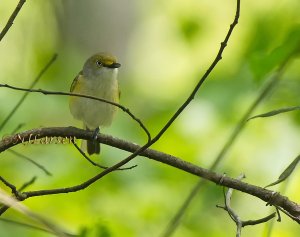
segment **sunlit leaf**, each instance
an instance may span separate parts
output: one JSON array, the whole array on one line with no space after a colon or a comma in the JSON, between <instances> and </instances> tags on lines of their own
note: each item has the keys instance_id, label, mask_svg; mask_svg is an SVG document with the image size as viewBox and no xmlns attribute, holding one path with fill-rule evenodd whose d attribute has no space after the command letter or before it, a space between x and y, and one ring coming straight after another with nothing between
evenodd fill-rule
<instances>
[{"instance_id":1,"label":"sunlit leaf","mask_svg":"<svg viewBox=\"0 0 300 237\"><path fill-rule=\"evenodd\" d=\"M278 180L266 186L265 188L272 186L273 186L282 182L290 176L294 170L298 163L300 159L300 155L296 157L293 161L283 172L279 177Z\"/></svg>"}]
</instances>

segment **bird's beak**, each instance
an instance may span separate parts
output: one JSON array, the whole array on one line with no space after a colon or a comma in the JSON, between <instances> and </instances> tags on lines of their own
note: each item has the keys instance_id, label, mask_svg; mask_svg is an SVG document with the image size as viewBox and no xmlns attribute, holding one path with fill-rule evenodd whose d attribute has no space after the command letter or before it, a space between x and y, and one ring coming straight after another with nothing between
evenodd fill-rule
<instances>
[{"instance_id":1,"label":"bird's beak","mask_svg":"<svg viewBox=\"0 0 300 237\"><path fill-rule=\"evenodd\" d=\"M112 63L111 65L107 65L106 67L111 68L118 68L122 65L119 63Z\"/></svg>"}]
</instances>

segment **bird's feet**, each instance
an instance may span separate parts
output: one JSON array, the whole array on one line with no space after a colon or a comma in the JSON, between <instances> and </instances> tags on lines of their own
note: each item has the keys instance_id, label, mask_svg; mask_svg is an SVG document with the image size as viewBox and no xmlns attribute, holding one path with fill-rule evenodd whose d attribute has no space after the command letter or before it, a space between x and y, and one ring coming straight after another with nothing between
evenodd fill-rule
<instances>
[{"instance_id":1,"label":"bird's feet","mask_svg":"<svg viewBox=\"0 0 300 237\"><path fill-rule=\"evenodd\" d=\"M97 140L98 133L100 132L100 128L99 127L95 129L94 132L93 136L93 140Z\"/></svg>"}]
</instances>

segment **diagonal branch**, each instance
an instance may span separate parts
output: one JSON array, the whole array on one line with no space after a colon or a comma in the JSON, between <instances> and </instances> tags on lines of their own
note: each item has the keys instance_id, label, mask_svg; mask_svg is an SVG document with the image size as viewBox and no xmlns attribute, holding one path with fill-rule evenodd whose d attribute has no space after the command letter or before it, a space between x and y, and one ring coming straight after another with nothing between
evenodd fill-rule
<instances>
[{"instance_id":1,"label":"diagonal branch","mask_svg":"<svg viewBox=\"0 0 300 237\"><path fill-rule=\"evenodd\" d=\"M142 122L142 121L135 116L128 108L120 104L110 101L100 98L82 94L63 92L55 91L51 91L40 89L30 89L12 86L7 84L0 84L0 87L7 88L20 91L24 91L34 93L41 93L45 95L67 96L70 96L86 98L106 103L110 104L119 108L130 116L133 120L137 122L144 131L146 134L148 139L148 143L151 139L151 137L150 133L146 127Z\"/></svg>"},{"instance_id":2,"label":"diagonal branch","mask_svg":"<svg viewBox=\"0 0 300 237\"><path fill-rule=\"evenodd\" d=\"M141 147L133 143L106 135L102 134L98 134L97 141L116 148L124 150L129 152L133 152L132 155L120 162L82 183L71 187L48 190L43 190L24 192L22 193L21 197L25 199L31 197L55 194L74 192L87 188L101 178L106 175L127 163L133 154L134 155L140 155L148 158L171 166L220 185L238 190L247 193L260 199L272 205L280 207L292 216L293 216L298 223L300 223L300 205L291 201L286 197L278 193L273 192L264 188L246 183L239 180L230 178L201 167L195 165L168 154L151 149L146 149L145 146ZM31 138L40 139L46 137L64 137L91 140L93 139L93 132L71 127L52 127L48 128L40 128L27 131L6 137L0 141L0 153L11 147L24 142L28 142ZM142 152L141 149L145 149Z\"/></svg>"},{"instance_id":3,"label":"diagonal branch","mask_svg":"<svg viewBox=\"0 0 300 237\"><path fill-rule=\"evenodd\" d=\"M268 221L272 219L276 216L276 212L273 213L263 218L258 219L254 220L243 221L240 217L234 210L231 206L231 198L233 193L233 189L231 188L229 188L226 194L224 192L225 203L225 207L217 205L217 207L224 209L228 213L230 217L235 223L237 228L236 233L236 237L240 237L241 235L242 228L249 225L256 225L267 222ZM241 180L246 177L244 176L246 175L242 174L237 178L237 180Z\"/></svg>"},{"instance_id":4,"label":"diagonal branch","mask_svg":"<svg viewBox=\"0 0 300 237\"><path fill-rule=\"evenodd\" d=\"M23 5L26 1L27 0L20 0L15 9L8 20L7 24L5 26L1 32L0 35L0 41L1 41L8 31L13 24L13 22L21 9Z\"/></svg>"},{"instance_id":5,"label":"diagonal branch","mask_svg":"<svg viewBox=\"0 0 300 237\"><path fill-rule=\"evenodd\" d=\"M6 186L10 188L12 192L15 196L20 196L17 199L21 200L20 199L22 195L21 192L22 191L26 188L34 183L36 179L36 177L34 177L30 180L26 182L18 189L12 184L7 181L2 177L0 175L0 181L4 183ZM9 206L5 205L0 205L0 215L7 211L9 208Z\"/></svg>"},{"instance_id":6,"label":"diagonal branch","mask_svg":"<svg viewBox=\"0 0 300 237\"><path fill-rule=\"evenodd\" d=\"M191 102L205 81L218 63L222 58L222 56L223 52L226 47L233 30L238 23L238 21L240 13L240 0L237 0L236 11L236 13L233 21L226 35L224 40L221 44L218 52L214 60L208 69L204 74L196 85L189 97L186 100L179 108L170 119L157 135L152 139L152 144L156 142L166 131L172 124L177 118L186 108Z\"/></svg>"},{"instance_id":7,"label":"diagonal branch","mask_svg":"<svg viewBox=\"0 0 300 237\"><path fill-rule=\"evenodd\" d=\"M101 165L95 162L86 155L77 144L73 141L72 142L74 146L85 159L94 166L98 167L102 169L107 169L108 167ZM119 168L116 170L121 170L121 171L133 169L134 168L138 166L136 165L131 166L126 168Z\"/></svg>"},{"instance_id":8,"label":"diagonal branch","mask_svg":"<svg viewBox=\"0 0 300 237\"><path fill-rule=\"evenodd\" d=\"M146 149L160 139L160 138L167 130L172 124L191 102L194 98L196 94L210 74L215 67L222 58L222 54L226 46L235 26L237 25L239 16L240 8L240 0L237 0L236 14L233 23L231 24L223 42L222 42L219 50L215 59L211 65L196 85L189 97L185 101L174 114L166 124L155 137L151 140L150 134L140 121L131 114L128 109L120 105L94 97L71 93L59 92L52 92L41 90L30 90L11 86L4 84L0 84L0 87L5 87L13 89L33 92L37 92L45 94L60 95L76 96L88 98L97 100L117 106L130 115L133 119L139 123L141 127L145 130L148 136L148 142L144 145L140 147L136 145L135 149L132 150L132 154L120 162L110 167L92 178L81 184L73 187L54 190L48 191L50 190L42 190L38 193L31 192L26 194L31 196L53 194L64 192L72 192L84 189L98 180L109 173L114 171L130 161L139 155L144 153ZM31 130L28 134L22 134L23 136L20 134L4 139L4 143L2 149L0 146L0 153L3 148L12 146L13 145L6 141L13 137L13 143L19 143L27 139L30 140L30 136L35 136L36 139L42 138L40 133L33 135ZM68 136L73 136L80 139L86 139L91 140L93 134L87 132L88 136L83 137L78 134L78 136L69 134ZM106 144L102 136L99 136L98 141ZM45 136L56 136L53 134L49 134ZM61 136L61 134L57 134L57 136ZM39 133L41 130L39 128ZM179 164L182 162L181 160Z\"/></svg>"},{"instance_id":9,"label":"diagonal branch","mask_svg":"<svg viewBox=\"0 0 300 237\"><path fill-rule=\"evenodd\" d=\"M4 87L16 90L32 92L41 93L47 95L56 95L73 96L87 98L96 100L110 104L116 106L124 111L140 125L148 136L148 141L145 145L140 148L140 150L126 158L124 161L128 162L137 156L138 154L146 149L156 142L166 131L191 102L194 98L196 94L199 90L212 71L218 63L222 58L223 51L226 47L233 30L238 23L240 12L240 0L237 0L236 13L233 21L229 28L224 40L221 44L220 48L214 60L208 69L198 82L190 95L174 114L169 120L166 124L152 140L149 132L142 122L131 113L128 108L116 103L99 98L94 97L80 94L73 93L59 92L48 91L39 89L38 90L30 89L26 89L12 86L5 84L0 84L0 87Z\"/></svg>"},{"instance_id":10,"label":"diagonal branch","mask_svg":"<svg viewBox=\"0 0 300 237\"><path fill-rule=\"evenodd\" d=\"M224 145L220 151L215 158L209 169L214 171L220 163L224 158L225 156L245 127L249 118L255 110L272 90L276 87L291 60L288 58L278 69L263 88L257 97L242 116L235 127ZM200 179L195 185L190 192L167 226L163 236L165 237L169 236L173 233L180 221L189 206L205 182L205 180Z\"/></svg>"}]
</instances>

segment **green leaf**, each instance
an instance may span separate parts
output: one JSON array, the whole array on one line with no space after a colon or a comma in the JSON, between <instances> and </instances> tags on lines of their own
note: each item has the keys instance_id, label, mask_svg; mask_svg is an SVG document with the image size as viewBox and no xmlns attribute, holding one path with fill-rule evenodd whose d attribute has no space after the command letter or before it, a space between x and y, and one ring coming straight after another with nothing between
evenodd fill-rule
<instances>
[{"instance_id":1,"label":"green leaf","mask_svg":"<svg viewBox=\"0 0 300 237\"><path fill-rule=\"evenodd\" d=\"M270 72L290 58L290 57L300 53L300 25L295 25L291 30L281 45L273 50L272 52L268 54L264 52L257 52L253 54L250 60L251 67L254 74L257 80L260 80L266 76Z\"/></svg>"},{"instance_id":2,"label":"green leaf","mask_svg":"<svg viewBox=\"0 0 300 237\"><path fill-rule=\"evenodd\" d=\"M300 155L298 155L293 161L283 172L279 177L278 180L264 187L266 188L272 186L273 186L282 182L290 176L294 170L300 160Z\"/></svg>"},{"instance_id":3,"label":"green leaf","mask_svg":"<svg viewBox=\"0 0 300 237\"><path fill-rule=\"evenodd\" d=\"M262 117L269 117L274 116L278 114L284 113L297 110L300 110L300 106L294 106L296 107L291 107L283 108L276 110L270 111L266 113L260 114L249 118L247 121L257 118Z\"/></svg>"}]
</instances>

